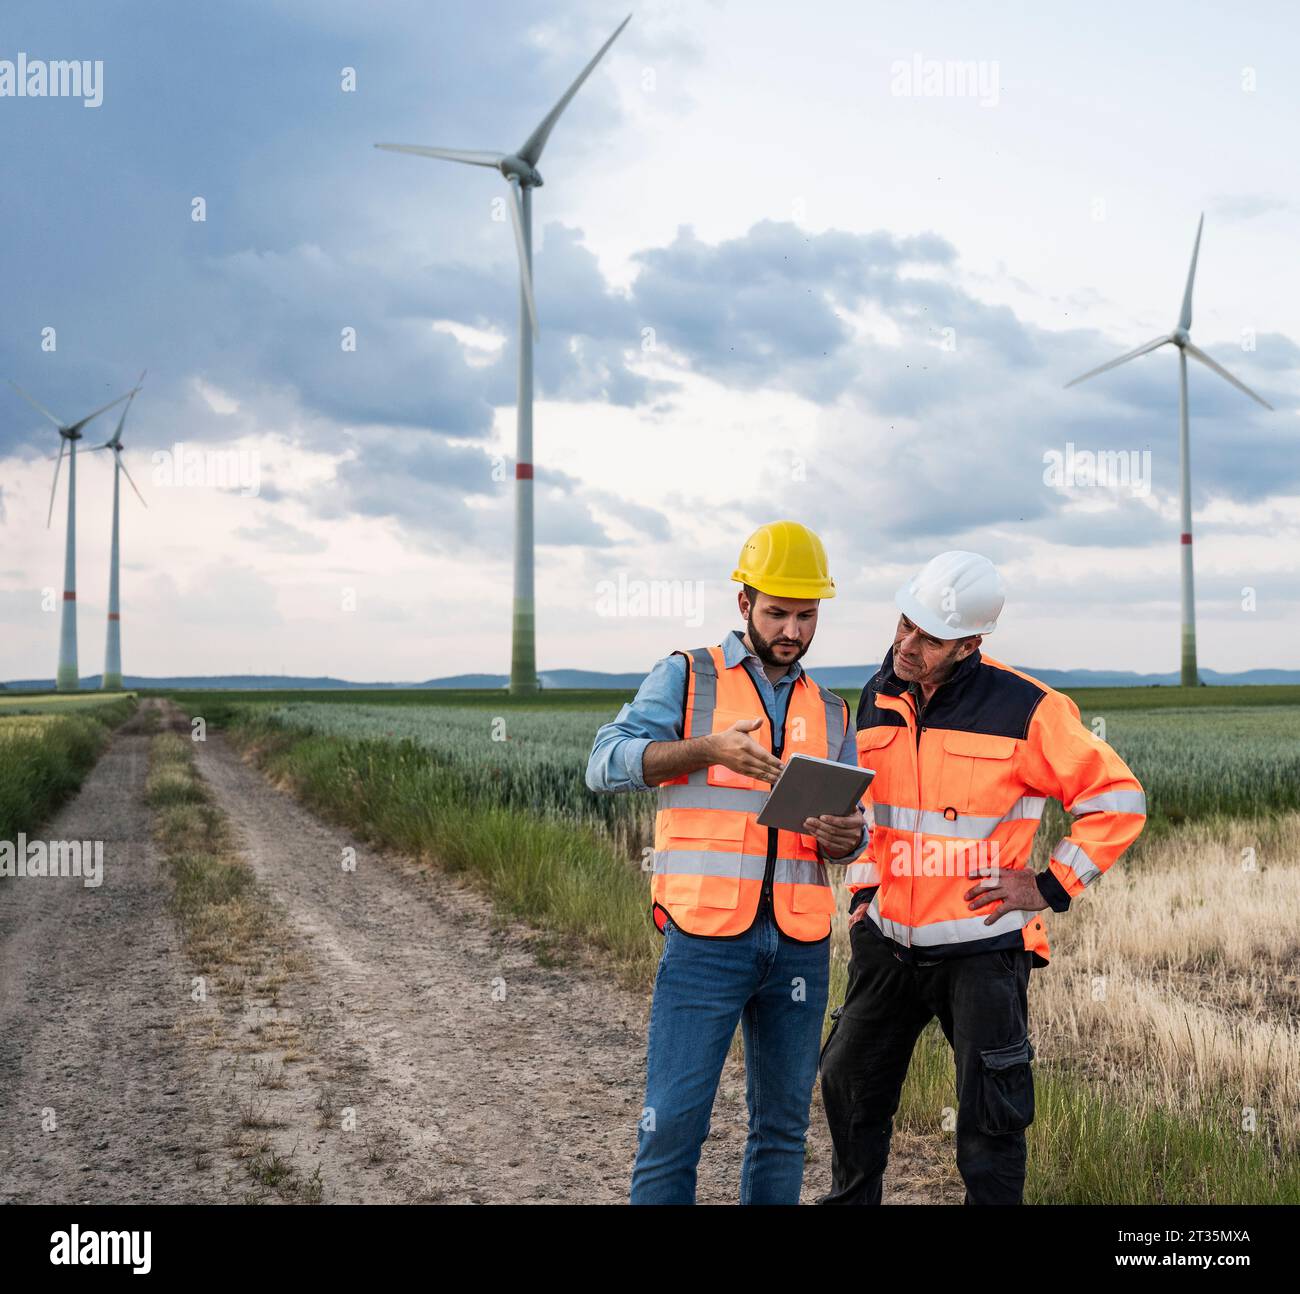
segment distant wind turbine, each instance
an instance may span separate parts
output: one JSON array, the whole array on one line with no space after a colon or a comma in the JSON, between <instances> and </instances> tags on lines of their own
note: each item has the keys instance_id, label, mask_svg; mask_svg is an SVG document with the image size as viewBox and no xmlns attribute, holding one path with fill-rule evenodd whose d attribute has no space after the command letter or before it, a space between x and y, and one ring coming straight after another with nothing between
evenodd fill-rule
<instances>
[{"instance_id":1,"label":"distant wind turbine","mask_svg":"<svg viewBox=\"0 0 1300 1294\"><path fill-rule=\"evenodd\" d=\"M1265 408L1272 410L1272 406L1191 342L1190 334L1194 282L1204 217L1199 222L1178 323L1175 329L1072 380L1066 389L1168 344L1175 344L1179 353L1180 471L1181 509L1181 686L1199 685L1197 664L1193 575L1189 432L1186 359L1188 354Z\"/></svg>"},{"instance_id":2,"label":"distant wind turbine","mask_svg":"<svg viewBox=\"0 0 1300 1294\"><path fill-rule=\"evenodd\" d=\"M509 207L520 268L520 299L515 516L514 589L510 694L534 694L538 689L535 646L532 426L533 380L533 341L538 335L538 321L532 277L531 189L544 183L536 167L555 122L631 18L629 13L516 153L449 149L416 145L378 143L375 148L497 169L509 184Z\"/></svg>"},{"instance_id":3,"label":"distant wind turbine","mask_svg":"<svg viewBox=\"0 0 1300 1294\"><path fill-rule=\"evenodd\" d=\"M135 388L129 395L114 433L108 440L90 452L111 449L114 460L113 499L109 588L105 658L102 680L102 690L121 690L123 685L121 666L119 576L119 510L120 476L124 474L143 505L148 506L121 459L122 444L121 437L126 417L135 395L141 388L145 375L143 370Z\"/></svg>"},{"instance_id":4,"label":"distant wind turbine","mask_svg":"<svg viewBox=\"0 0 1300 1294\"><path fill-rule=\"evenodd\" d=\"M61 612L60 645L56 684L57 691L76 691L79 687L75 593L75 548L76 472L75 463L76 443L81 437L81 429L94 418L132 396L133 390L71 424L63 423L11 380L14 390L58 428L61 440L52 487L47 523L47 529L51 521L60 467L65 451L69 458L68 501L65 555L64 587Z\"/></svg>"}]
</instances>

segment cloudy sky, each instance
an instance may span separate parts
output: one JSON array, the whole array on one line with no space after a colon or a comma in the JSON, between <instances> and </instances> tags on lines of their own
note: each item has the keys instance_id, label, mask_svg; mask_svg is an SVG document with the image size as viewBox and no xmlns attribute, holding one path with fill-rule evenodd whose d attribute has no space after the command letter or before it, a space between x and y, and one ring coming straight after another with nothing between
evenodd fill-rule
<instances>
[{"instance_id":1,"label":"cloudy sky","mask_svg":"<svg viewBox=\"0 0 1300 1294\"><path fill-rule=\"evenodd\" d=\"M539 667L640 671L669 650L716 641L736 620L730 570L750 528L786 515L823 535L841 595L825 606L810 665L878 661L893 631L892 592L912 569L947 547L984 551L1003 567L1010 599L989 653L1025 667L1178 668L1177 357L1170 347L1066 392L1065 381L1175 325L1199 213L1205 213L1192 337L1277 408L1270 414L1196 364L1190 373L1200 661L1207 668L1300 667L1300 185L1294 165L1296 17L1287 5L1095 4L1082 24L1076 6L646 1L553 132L533 205L540 318L535 431ZM517 270L494 172L373 150L375 140L513 150L628 11L627 4L279 0L211 5L8 2L0 60L102 60L102 104L52 97L0 97L7 181L0 193L0 370L69 421L149 375L125 427L126 462L149 504L123 503L123 659L128 674L286 672L398 681L509 667ZM0 399L0 679L54 674L64 494L45 528L57 432L6 386ZM78 578L82 674L102 668L112 473L102 454L78 457ZM1107 486L1044 479L1068 450L1129 455L1137 477ZM654 616L609 594L655 581L678 593ZM213 451L245 477L187 477L177 463ZM110 434L116 412L91 425L85 448Z\"/></svg>"}]
</instances>

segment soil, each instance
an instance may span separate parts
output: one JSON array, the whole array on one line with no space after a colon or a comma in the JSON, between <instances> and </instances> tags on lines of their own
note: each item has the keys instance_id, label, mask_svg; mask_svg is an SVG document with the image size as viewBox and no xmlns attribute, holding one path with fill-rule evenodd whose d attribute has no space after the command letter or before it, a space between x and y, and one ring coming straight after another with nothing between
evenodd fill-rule
<instances>
[{"instance_id":1,"label":"soil","mask_svg":"<svg viewBox=\"0 0 1300 1294\"><path fill-rule=\"evenodd\" d=\"M0 887L0 1202L288 1201L359 1202L625 1202L643 1093L647 998L615 985L594 965L558 966L540 954L537 932L497 916L488 900L463 880L361 842L274 787L217 732L195 746L198 767L277 916L286 970L271 990L258 992L235 977L207 977L205 1001L194 1001L194 972L168 901L169 887L142 796L150 741L148 708L167 726L190 731L170 702L150 700L115 737L79 792L44 830L48 839L103 839L104 884L93 890L72 879L14 878ZM743 1066L733 1057L725 1070L697 1180L700 1202L736 1202L746 1120ZM960 1200L947 1155L917 1138L897 1137L886 1188L887 1203ZM803 1199L810 1203L829 1186L830 1144L819 1102L814 1100Z\"/></svg>"}]
</instances>

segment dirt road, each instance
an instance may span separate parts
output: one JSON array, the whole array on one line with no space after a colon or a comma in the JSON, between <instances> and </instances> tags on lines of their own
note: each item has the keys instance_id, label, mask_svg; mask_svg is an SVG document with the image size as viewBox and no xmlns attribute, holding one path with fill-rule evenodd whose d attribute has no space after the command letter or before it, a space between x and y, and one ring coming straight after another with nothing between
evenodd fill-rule
<instances>
[{"instance_id":1,"label":"dirt road","mask_svg":"<svg viewBox=\"0 0 1300 1294\"><path fill-rule=\"evenodd\" d=\"M642 1094L646 1001L605 981L596 970L547 967L534 955L535 936L521 925L500 923L485 899L456 879L363 845L272 787L216 733L196 747L198 769L231 823L237 845L280 913L294 969L260 999L235 981L191 1002L191 973L165 901L167 883L148 840L148 811L141 802L148 738L135 724L118 735L79 795L47 830L50 837L106 839L106 880L98 892L75 881L16 881L0 896L0 1199L101 1201L314 1198L330 1201L517 1202L621 1202L626 1196ZM735 1201L745 1129L743 1070L728 1064L699 1172L700 1201ZM830 1152L819 1108L814 1108L805 1201L827 1188ZM917 1163L902 1145L892 1199L914 1199ZM40 1111L50 1106L60 1113L58 1132L41 1132Z\"/></svg>"},{"instance_id":2,"label":"dirt road","mask_svg":"<svg viewBox=\"0 0 1300 1294\"><path fill-rule=\"evenodd\" d=\"M218 1198L210 1173L196 1173L194 1149L202 1146L210 1108L203 1079L173 1023L190 990L189 974L166 902L167 887L149 839L149 811L141 800L150 738L140 711L117 735L76 796L38 835L43 840L103 840L103 883L87 889L79 878L13 878L0 882L0 1202L172 1202Z\"/></svg>"}]
</instances>

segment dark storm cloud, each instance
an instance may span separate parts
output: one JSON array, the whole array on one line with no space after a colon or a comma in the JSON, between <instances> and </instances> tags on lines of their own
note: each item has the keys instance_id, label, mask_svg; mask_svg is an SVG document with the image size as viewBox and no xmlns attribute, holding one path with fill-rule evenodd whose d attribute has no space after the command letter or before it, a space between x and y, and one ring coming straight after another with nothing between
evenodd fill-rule
<instances>
[{"instance_id":1,"label":"dark storm cloud","mask_svg":"<svg viewBox=\"0 0 1300 1294\"><path fill-rule=\"evenodd\" d=\"M322 516L390 516L452 550L509 524L510 479L493 481L486 446L495 411L515 401L517 273L509 224L491 218L505 185L490 171L376 152L374 140L395 139L457 147L516 147L612 26L602 10L544 20L546 40L530 40L513 4L435 8L410 0L375 11L349 2L159 6L150 23L125 28L108 8L16 3L5 12L13 48L94 51L108 69L104 107L8 100L6 234L0 249L7 308L0 331L0 368L68 418L120 393L146 364L151 378L130 419L131 451L277 430L313 450L344 454L334 487L301 492L289 481L265 481L263 500L294 492ZM540 336L535 369L540 398L606 402L673 416L673 385L638 374L645 328L670 358L732 390L797 392L827 414L800 491L774 481L771 504L802 498L865 555L882 543L1019 523L1050 539L1079 535L1082 524L1042 482L1043 453L1072 441L1085 448L1151 449L1156 493L1177 488L1177 368L1168 349L1065 392L1063 382L1139 342L1086 330L1046 331L964 288L955 246L935 234L812 232L771 220L714 244L683 227L668 245L641 250L628 292L609 285L579 231L547 218L545 187L534 210ZM1289 338L1265 333L1254 352L1200 338L1208 351L1280 408L1271 416L1195 364L1190 370L1196 496L1252 501L1300 485L1290 394L1300 350ZM617 514L646 538L669 536L665 514L638 501L635 479L617 499L539 466L539 534L552 543L612 544L598 514ZM597 75L573 102L542 163L551 178L580 170L619 126L617 86ZM54 431L10 392L0 398L0 452L50 449ZM1095 521L1112 543L1153 534L1149 513L1125 505ZM507 338L488 358L431 325L450 320ZM895 341L861 341L846 315L878 312L898 330ZM192 389L197 376L240 404L237 415L214 412ZM340 93L341 68L357 69L358 92ZM748 516L764 500L710 504ZM40 349L44 327L58 328L58 351ZM207 221L190 220L196 195L207 202ZM356 351L343 349L342 329L356 329ZM1267 200L1238 208L1243 217L1268 210ZM621 40L637 51L636 23Z\"/></svg>"}]
</instances>

